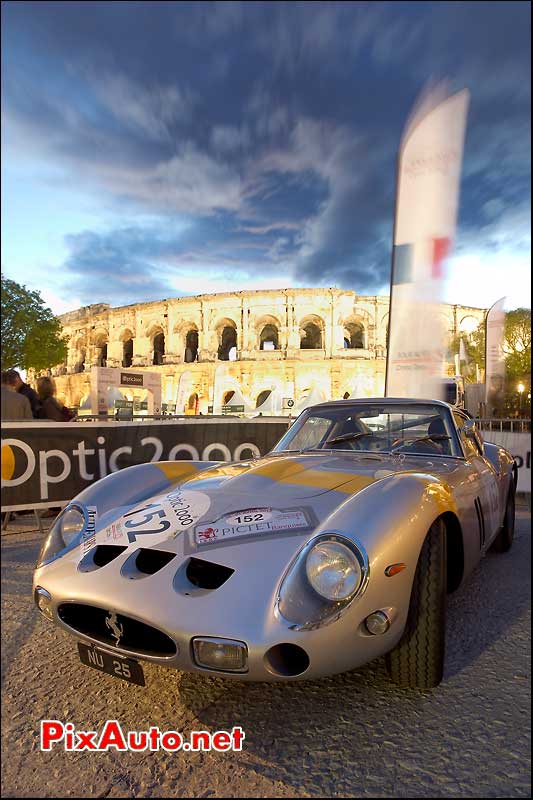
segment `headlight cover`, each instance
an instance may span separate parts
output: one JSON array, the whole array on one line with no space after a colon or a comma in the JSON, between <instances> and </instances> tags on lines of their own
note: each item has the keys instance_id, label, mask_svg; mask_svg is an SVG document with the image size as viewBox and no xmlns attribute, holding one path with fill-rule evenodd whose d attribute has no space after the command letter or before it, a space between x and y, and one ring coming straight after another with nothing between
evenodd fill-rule
<instances>
[{"instance_id":1,"label":"headlight cover","mask_svg":"<svg viewBox=\"0 0 533 800\"><path fill-rule=\"evenodd\" d=\"M350 598L355 592L360 584L362 577L362 570L355 552L345 544L337 541L323 540L315 544L308 553L306 560L306 574L310 584L319 595L329 601L344 601Z\"/></svg>"},{"instance_id":2,"label":"headlight cover","mask_svg":"<svg viewBox=\"0 0 533 800\"><path fill-rule=\"evenodd\" d=\"M354 599L362 594L368 581L369 569L368 558L363 546L342 534L333 532L321 534L310 540L297 555L281 582L276 604L278 614L296 630L313 629L329 623L338 618Z\"/></svg>"},{"instance_id":3,"label":"headlight cover","mask_svg":"<svg viewBox=\"0 0 533 800\"><path fill-rule=\"evenodd\" d=\"M88 516L85 507L80 504L71 504L62 511L55 521L44 543L38 558L37 568L41 567L72 550L80 543L82 533L87 524Z\"/></svg>"}]
</instances>

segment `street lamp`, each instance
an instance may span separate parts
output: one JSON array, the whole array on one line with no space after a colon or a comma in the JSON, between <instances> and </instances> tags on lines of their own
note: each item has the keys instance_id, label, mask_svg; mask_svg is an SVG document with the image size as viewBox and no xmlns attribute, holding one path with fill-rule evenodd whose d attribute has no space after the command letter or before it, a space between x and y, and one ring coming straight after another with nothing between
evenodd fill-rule
<instances>
[{"instance_id":1,"label":"street lamp","mask_svg":"<svg viewBox=\"0 0 533 800\"><path fill-rule=\"evenodd\" d=\"M525 390L525 387L523 383L519 383L517 387L517 390L519 394L519 416L521 416L522 412L522 396Z\"/></svg>"}]
</instances>

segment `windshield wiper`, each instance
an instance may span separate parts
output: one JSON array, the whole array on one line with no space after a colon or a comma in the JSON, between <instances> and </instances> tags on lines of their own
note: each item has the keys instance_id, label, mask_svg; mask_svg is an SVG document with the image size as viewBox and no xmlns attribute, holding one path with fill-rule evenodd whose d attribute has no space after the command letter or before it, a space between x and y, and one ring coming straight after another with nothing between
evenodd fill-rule
<instances>
[{"instance_id":1,"label":"windshield wiper","mask_svg":"<svg viewBox=\"0 0 533 800\"><path fill-rule=\"evenodd\" d=\"M332 439L326 440L325 445L352 440L358 438L362 436L372 435L366 432L350 432L345 434L337 436Z\"/></svg>"},{"instance_id":2,"label":"windshield wiper","mask_svg":"<svg viewBox=\"0 0 533 800\"><path fill-rule=\"evenodd\" d=\"M390 454L395 452L404 446L408 444L413 444L419 442L430 441L447 440L451 440L451 436L444 434L433 434L410 439L406 439L395 447L391 447Z\"/></svg>"}]
</instances>

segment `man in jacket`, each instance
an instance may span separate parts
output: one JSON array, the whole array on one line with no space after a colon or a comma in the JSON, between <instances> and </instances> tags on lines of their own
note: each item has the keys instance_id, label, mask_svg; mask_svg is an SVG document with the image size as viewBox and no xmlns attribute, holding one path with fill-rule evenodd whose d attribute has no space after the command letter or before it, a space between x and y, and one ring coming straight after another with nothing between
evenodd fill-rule
<instances>
[{"instance_id":1,"label":"man in jacket","mask_svg":"<svg viewBox=\"0 0 533 800\"><path fill-rule=\"evenodd\" d=\"M13 389L21 395L26 397L30 403L33 418L39 418L39 414L41 407L41 402L36 392L27 384L23 382L18 372L12 368L2 373L2 383Z\"/></svg>"},{"instance_id":2,"label":"man in jacket","mask_svg":"<svg viewBox=\"0 0 533 800\"><path fill-rule=\"evenodd\" d=\"M20 420L29 420L33 419L30 403L27 397L17 392L4 383L2 373L1 398L1 417L2 421Z\"/></svg>"}]
</instances>

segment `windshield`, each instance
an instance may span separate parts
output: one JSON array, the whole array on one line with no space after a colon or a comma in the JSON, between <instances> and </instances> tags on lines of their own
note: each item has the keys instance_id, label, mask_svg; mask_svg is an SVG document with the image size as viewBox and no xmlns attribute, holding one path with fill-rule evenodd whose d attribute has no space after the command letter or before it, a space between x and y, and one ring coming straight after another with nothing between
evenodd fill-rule
<instances>
[{"instance_id":1,"label":"windshield","mask_svg":"<svg viewBox=\"0 0 533 800\"><path fill-rule=\"evenodd\" d=\"M428 404L398 403L392 404L356 404L351 405L315 407L304 411L271 452L289 451L320 450L327 449L391 453L396 452L427 456L432 455L461 455L450 415L445 407Z\"/></svg>"}]
</instances>

